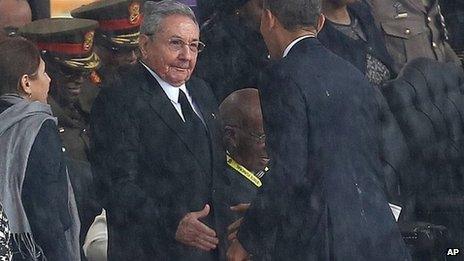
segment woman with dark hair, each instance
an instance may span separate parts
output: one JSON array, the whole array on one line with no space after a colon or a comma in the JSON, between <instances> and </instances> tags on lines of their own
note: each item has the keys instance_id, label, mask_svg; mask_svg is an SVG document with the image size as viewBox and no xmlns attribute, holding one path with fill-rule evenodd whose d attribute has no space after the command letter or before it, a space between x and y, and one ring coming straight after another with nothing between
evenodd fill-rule
<instances>
[{"instance_id":1,"label":"woman with dark hair","mask_svg":"<svg viewBox=\"0 0 464 261\"><path fill-rule=\"evenodd\" d=\"M318 34L318 38L324 46L352 64L364 74L372 85L379 86L384 82L394 77L395 73L392 71L393 61L386 48L383 36L375 24L373 16L369 6L362 1L354 0L322 0L322 7L323 13L326 18L325 24L323 28Z\"/></svg>"},{"instance_id":2,"label":"woman with dark hair","mask_svg":"<svg viewBox=\"0 0 464 261\"><path fill-rule=\"evenodd\" d=\"M72 190L67 173L55 119L47 102L50 80L45 71L45 65L36 46L32 43L21 38L11 38L0 42L0 168L3 172L0 176L0 201L9 220L10 232L12 239L13 260L80 260L78 240L79 223Z\"/></svg>"}]
</instances>

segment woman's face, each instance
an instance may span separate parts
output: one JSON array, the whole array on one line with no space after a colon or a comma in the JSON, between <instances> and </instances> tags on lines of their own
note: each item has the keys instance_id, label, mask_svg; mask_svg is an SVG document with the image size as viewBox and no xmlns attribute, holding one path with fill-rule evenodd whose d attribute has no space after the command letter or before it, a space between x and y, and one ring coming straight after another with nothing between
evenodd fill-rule
<instances>
[{"instance_id":1,"label":"woman's face","mask_svg":"<svg viewBox=\"0 0 464 261\"><path fill-rule=\"evenodd\" d=\"M30 99L34 101L39 101L45 103L47 103L47 98L51 79L50 78L45 71L45 63L41 58L36 77L32 78L31 77L29 82L30 86L31 92Z\"/></svg>"}]
</instances>

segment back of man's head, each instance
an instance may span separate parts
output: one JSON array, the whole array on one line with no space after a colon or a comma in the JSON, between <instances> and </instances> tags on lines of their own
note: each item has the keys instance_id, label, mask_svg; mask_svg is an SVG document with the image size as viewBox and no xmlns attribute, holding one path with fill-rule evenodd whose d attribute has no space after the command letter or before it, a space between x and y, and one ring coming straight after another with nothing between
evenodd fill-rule
<instances>
[{"instance_id":1,"label":"back of man's head","mask_svg":"<svg viewBox=\"0 0 464 261\"><path fill-rule=\"evenodd\" d=\"M221 122L223 127L228 126L247 127L250 119L258 116L262 120L258 90L253 88L248 88L242 89L236 91L231 94L223 101L219 107L219 111Z\"/></svg>"},{"instance_id":2,"label":"back of man's head","mask_svg":"<svg viewBox=\"0 0 464 261\"><path fill-rule=\"evenodd\" d=\"M321 0L284 0L286 1L278 0L264 0L263 5L264 9L268 9L275 16L286 30L290 31L294 31L311 27L317 27L318 21L319 16L321 12Z\"/></svg>"}]
</instances>

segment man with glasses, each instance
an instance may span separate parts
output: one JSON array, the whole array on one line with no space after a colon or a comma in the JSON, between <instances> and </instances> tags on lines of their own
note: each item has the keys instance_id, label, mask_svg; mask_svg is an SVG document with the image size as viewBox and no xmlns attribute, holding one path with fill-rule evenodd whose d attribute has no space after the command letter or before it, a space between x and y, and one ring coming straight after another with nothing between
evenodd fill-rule
<instances>
[{"instance_id":1,"label":"man with glasses","mask_svg":"<svg viewBox=\"0 0 464 261\"><path fill-rule=\"evenodd\" d=\"M264 133L262 115L260 105L258 90L253 88L246 88L234 92L227 97L221 104L219 108L219 117L223 133L223 142L227 155L227 167L225 171L224 183L221 187L220 194L221 203L217 212L221 225L222 233L227 234L233 234L241 223L241 217L255 197L257 192L264 184L265 176L268 170L267 166L269 159L266 151L265 144L266 135ZM227 248L227 240L223 240L221 243L221 256L225 257L225 251Z\"/></svg>"},{"instance_id":2,"label":"man with glasses","mask_svg":"<svg viewBox=\"0 0 464 261\"><path fill-rule=\"evenodd\" d=\"M108 260L216 260L218 239L215 216L215 183L223 172L225 156L220 144L219 125L216 118L217 105L209 88L202 80L191 76L195 67L197 56L204 46L199 40L199 26L191 9L186 5L172 1L146 2L144 6L144 19L141 25L139 42L142 59L136 64L121 68L109 84L110 88L103 87L92 109L91 126L91 138L92 164L101 204L106 210L108 226Z\"/></svg>"}]
</instances>

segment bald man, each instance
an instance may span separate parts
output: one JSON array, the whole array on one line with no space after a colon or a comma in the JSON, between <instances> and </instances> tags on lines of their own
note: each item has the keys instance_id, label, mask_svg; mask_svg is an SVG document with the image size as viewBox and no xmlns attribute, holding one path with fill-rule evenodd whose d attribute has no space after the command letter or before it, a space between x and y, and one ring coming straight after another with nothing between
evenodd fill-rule
<instances>
[{"instance_id":1,"label":"bald man","mask_svg":"<svg viewBox=\"0 0 464 261\"><path fill-rule=\"evenodd\" d=\"M265 138L261 108L257 89L249 88L245 88L234 92L225 98L219 108L219 116L221 121L223 133L223 143L224 147L227 152L227 166L224 177L224 182L221 197L222 204L218 214L220 220L223 236L233 232L239 227L240 221L231 226L232 223L240 219L249 204L255 197L258 190L263 184L269 159L265 147ZM228 240L222 240L220 249L224 250Z\"/></svg>"},{"instance_id":2,"label":"bald man","mask_svg":"<svg viewBox=\"0 0 464 261\"><path fill-rule=\"evenodd\" d=\"M0 40L10 35L15 33L17 28L21 27L31 22L32 18L31 9L27 1L23 0L0 0Z\"/></svg>"}]
</instances>

